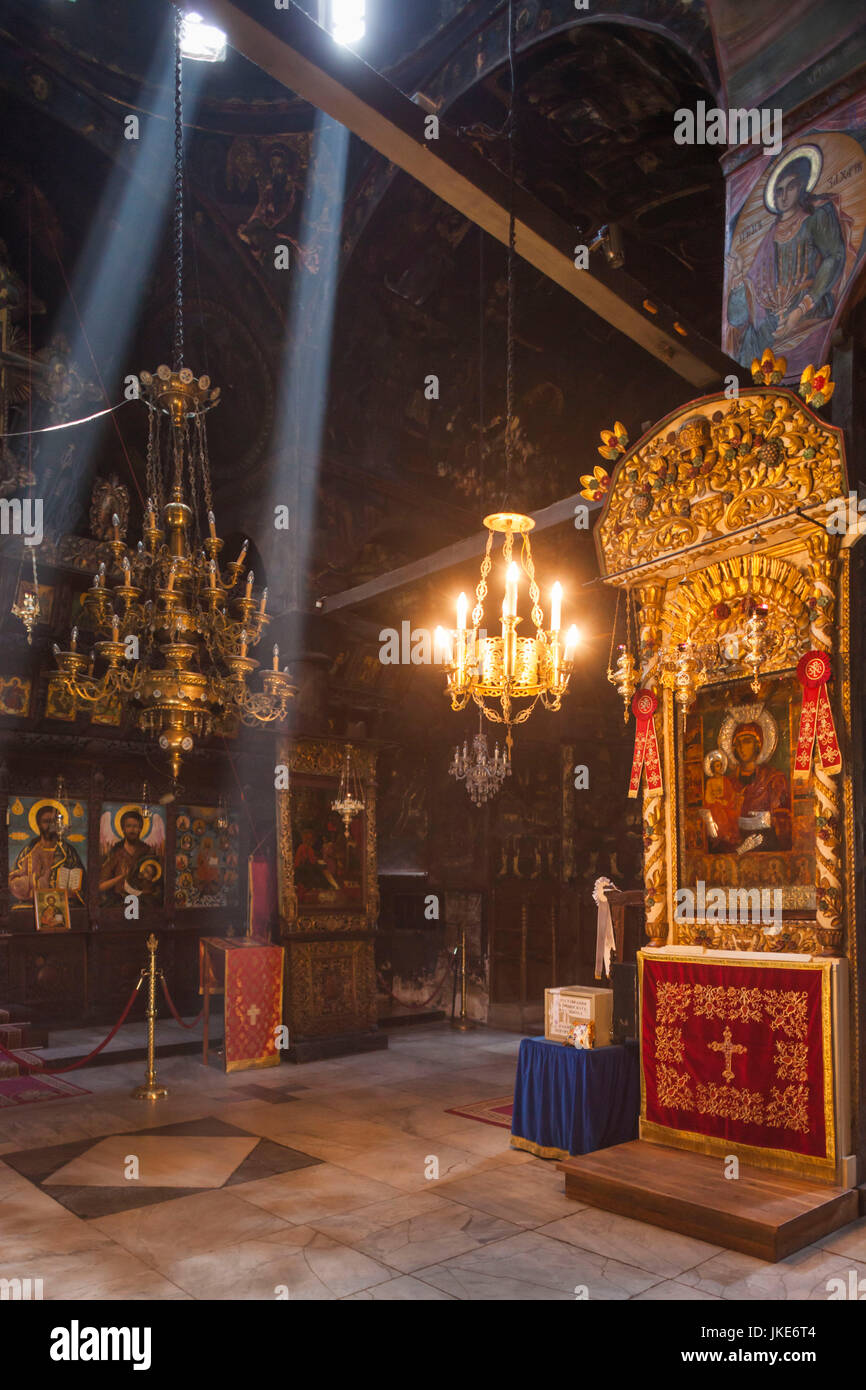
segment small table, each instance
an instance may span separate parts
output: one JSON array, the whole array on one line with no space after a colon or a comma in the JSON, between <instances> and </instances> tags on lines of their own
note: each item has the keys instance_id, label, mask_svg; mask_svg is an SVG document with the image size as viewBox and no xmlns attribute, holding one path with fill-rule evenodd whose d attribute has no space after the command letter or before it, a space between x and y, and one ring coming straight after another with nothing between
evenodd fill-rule
<instances>
[{"instance_id":1,"label":"small table","mask_svg":"<svg viewBox=\"0 0 866 1390\"><path fill-rule=\"evenodd\" d=\"M280 1065L280 1051L277 1045L277 1035L282 1023L283 948L251 938L202 938L199 943L200 991L204 998L203 1063L208 1065L209 1002L212 994L224 994L224 1068L226 1072Z\"/></svg>"},{"instance_id":2,"label":"small table","mask_svg":"<svg viewBox=\"0 0 866 1390\"><path fill-rule=\"evenodd\" d=\"M597 1048L581 1049L540 1038L526 1038L521 1041L515 1081L511 1146L547 1159L561 1159L637 1139L640 1104L639 1048L636 1042Z\"/></svg>"}]
</instances>

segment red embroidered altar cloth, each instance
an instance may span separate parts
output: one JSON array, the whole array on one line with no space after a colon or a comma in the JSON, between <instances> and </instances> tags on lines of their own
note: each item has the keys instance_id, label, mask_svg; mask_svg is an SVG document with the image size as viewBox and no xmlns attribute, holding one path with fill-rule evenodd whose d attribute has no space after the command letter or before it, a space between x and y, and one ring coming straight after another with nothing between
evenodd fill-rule
<instances>
[{"instance_id":1,"label":"red embroidered altar cloth","mask_svg":"<svg viewBox=\"0 0 866 1390\"><path fill-rule=\"evenodd\" d=\"M225 1024L224 1064L226 1072L279 1065L280 1057L277 1045L278 1031L282 1024L283 947L264 944L252 938L228 939L202 937L200 941L200 965L202 990L205 994L205 1010L207 1016L210 993L223 991ZM205 1058L207 1054L207 1032L205 1032Z\"/></svg>"},{"instance_id":2,"label":"red embroidered altar cloth","mask_svg":"<svg viewBox=\"0 0 866 1390\"><path fill-rule=\"evenodd\" d=\"M642 1136L700 1151L726 1153L734 1147L747 1159L783 1162L779 1165L828 1170L835 1162L831 1032L831 968L828 962L749 964L663 956L641 953L642 1098Z\"/></svg>"}]
</instances>

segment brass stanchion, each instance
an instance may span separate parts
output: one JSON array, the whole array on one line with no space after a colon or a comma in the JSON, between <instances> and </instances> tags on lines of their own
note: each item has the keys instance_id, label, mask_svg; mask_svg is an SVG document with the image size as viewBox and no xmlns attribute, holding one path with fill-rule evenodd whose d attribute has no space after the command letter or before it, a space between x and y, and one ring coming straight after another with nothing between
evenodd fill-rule
<instances>
[{"instance_id":1,"label":"brass stanchion","mask_svg":"<svg viewBox=\"0 0 866 1390\"><path fill-rule=\"evenodd\" d=\"M460 973L461 1007L459 1017L451 1019L451 1027L461 1031L468 1031L477 1027L474 1021L468 1017L467 1009L468 995L468 982L466 936L465 924L461 932L461 969Z\"/></svg>"},{"instance_id":2,"label":"brass stanchion","mask_svg":"<svg viewBox=\"0 0 866 1390\"><path fill-rule=\"evenodd\" d=\"M131 1092L133 1098L155 1100L168 1095L167 1088L156 1083L155 1060L156 981L157 977L156 963L157 939L152 932L145 943L150 957L148 965L142 968L141 976L142 980L147 977L148 993L146 1017L147 1021L147 1061L145 1083L137 1087Z\"/></svg>"}]
</instances>

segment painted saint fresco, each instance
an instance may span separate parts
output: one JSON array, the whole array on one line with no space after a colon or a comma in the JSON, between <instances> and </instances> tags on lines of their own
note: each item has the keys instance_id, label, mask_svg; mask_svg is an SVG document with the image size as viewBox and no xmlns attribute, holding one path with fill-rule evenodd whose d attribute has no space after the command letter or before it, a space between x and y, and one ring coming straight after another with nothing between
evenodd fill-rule
<instances>
[{"instance_id":1,"label":"painted saint fresco","mask_svg":"<svg viewBox=\"0 0 866 1390\"><path fill-rule=\"evenodd\" d=\"M179 907L216 907L237 906L239 899L239 821L237 816L218 807L186 806L178 808L176 817L175 884L175 904Z\"/></svg>"},{"instance_id":2,"label":"painted saint fresco","mask_svg":"<svg viewBox=\"0 0 866 1390\"><path fill-rule=\"evenodd\" d=\"M112 803L103 803L100 821L100 846L101 862L99 882L100 898L102 906L124 906L130 894L139 900L139 907L162 904L164 891L164 861L166 830L165 813L162 807L150 807L145 815L138 803Z\"/></svg>"},{"instance_id":3,"label":"painted saint fresco","mask_svg":"<svg viewBox=\"0 0 866 1390\"><path fill-rule=\"evenodd\" d=\"M322 786L294 785L292 801L292 829L295 889L299 908L320 907L349 910L363 906L363 855L365 831L365 818L363 812L353 818L346 836L341 818L330 808L339 788L336 783Z\"/></svg>"},{"instance_id":4,"label":"painted saint fresco","mask_svg":"<svg viewBox=\"0 0 866 1390\"><path fill-rule=\"evenodd\" d=\"M71 905L86 905L87 829L86 803L70 800L62 802L54 798L12 796L9 806L8 864L12 908L34 907L34 893L60 890L68 893Z\"/></svg>"},{"instance_id":5,"label":"painted saint fresco","mask_svg":"<svg viewBox=\"0 0 866 1390\"><path fill-rule=\"evenodd\" d=\"M686 723L683 766L685 814L681 834L681 884L692 887L701 880L708 886L782 889L782 908L814 910L815 834L813 794L791 780L801 696L799 684L793 676L771 680L757 698L746 683L701 690Z\"/></svg>"},{"instance_id":6,"label":"painted saint fresco","mask_svg":"<svg viewBox=\"0 0 866 1390\"><path fill-rule=\"evenodd\" d=\"M728 192L729 213L725 297L725 349L746 367L767 348L787 359L786 380L795 381L809 363L819 366L827 360L830 338L849 288L863 261L863 238L866 225L866 102L861 110L851 111L848 118L859 121L860 131L816 131L788 144L776 160L755 159L730 178Z\"/></svg>"}]
</instances>

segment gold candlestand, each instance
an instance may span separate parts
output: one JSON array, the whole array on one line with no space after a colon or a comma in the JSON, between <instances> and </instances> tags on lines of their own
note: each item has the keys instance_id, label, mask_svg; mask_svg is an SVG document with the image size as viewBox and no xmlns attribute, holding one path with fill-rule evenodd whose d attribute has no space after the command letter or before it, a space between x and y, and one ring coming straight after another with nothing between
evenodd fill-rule
<instances>
[{"instance_id":1,"label":"gold candlestand","mask_svg":"<svg viewBox=\"0 0 866 1390\"><path fill-rule=\"evenodd\" d=\"M147 1061L145 1081L131 1092L133 1098L155 1100L165 1096L169 1093L164 1086L157 1084L155 1066L156 979L157 980L156 955L158 940L152 932L146 942L149 955L149 964L142 968L141 979L147 978L148 988L147 1011Z\"/></svg>"},{"instance_id":2,"label":"gold candlestand","mask_svg":"<svg viewBox=\"0 0 866 1390\"><path fill-rule=\"evenodd\" d=\"M466 944L466 930L464 925L461 931L461 968L460 972L461 988L461 1005L459 1017L451 1019L451 1027L461 1031L470 1031L476 1027L475 1022L469 1018L467 1013L468 991L467 953Z\"/></svg>"}]
</instances>

